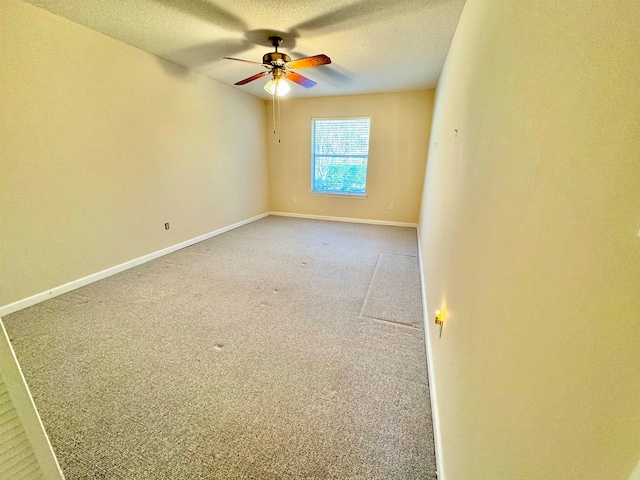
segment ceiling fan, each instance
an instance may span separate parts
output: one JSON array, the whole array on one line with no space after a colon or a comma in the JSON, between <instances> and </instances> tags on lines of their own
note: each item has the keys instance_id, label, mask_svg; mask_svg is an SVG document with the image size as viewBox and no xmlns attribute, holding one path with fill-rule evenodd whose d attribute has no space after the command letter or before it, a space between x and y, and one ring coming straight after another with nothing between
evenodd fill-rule
<instances>
[{"instance_id":1,"label":"ceiling fan","mask_svg":"<svg viewBox=\"0 0 640 480\"><path fill-rule=\"evenodd\" d=\"M330 64L332 60L327 56L323 54L303 58L292 61L288 55L278 52L278 48L283 42L283 38L276 36L272 36L268 38L276 51L264 54L262 63L229 57L222 57L226 59L261 65L268 70L252 76L235 83L235 85L244 85L269 74L273 77L265 86L265 90L274 96L283 96L290 91L290 87L284 80L285 78L294 82L306 88L310 88L316 85L315 82L293 71L295 69L308 68Z\"/></svg>"}]
</instances>

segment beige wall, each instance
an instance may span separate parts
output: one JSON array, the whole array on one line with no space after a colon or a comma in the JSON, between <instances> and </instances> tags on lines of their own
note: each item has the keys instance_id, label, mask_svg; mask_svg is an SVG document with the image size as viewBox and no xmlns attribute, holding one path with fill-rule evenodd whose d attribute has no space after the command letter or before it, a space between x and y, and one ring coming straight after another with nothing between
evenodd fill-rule
<instances>
[{"instance_id":1,"label":"beige wall","mask_svg":"<svg viewBox=\"0 0 640 480\"><path fill-rule=\"evenodd\" d=\"M264 121L264 102L18 0L5 0L0 3L0 229L0 306L101 270L268 211ZM170 231L164 231L164 222L170 222Z\"/></svg>"},{"instance_id":2,"label":"beige wall","mask_svg":"<svg viewBox=\"0 0 640 480\"><path fill-rule=\"evenodd\" d=\"M438 88L420 223L423 269L429 314L444 306L449 312L441 339L431 318L428 326L441 428L442 472L447 480L552 479L627 479L640 456L640 219L640 28L640 4L635 0L610 2L537 0L523 1L467 0Z\"/></svg>"},{"instance_id":3,"label":"beige wall","mask_svg":"<svg viewBox=\"0 0 640 480\"><path fill-rule=\"evenodd\" d=\"M415 92L303 99L288 99L281 101L281 115L280 144L270 128L269 139L270 203L273 211L389 221L417 223L427 153L434 91L419 91ZM344 117L371 116L370 146L367 177L367 198L310 195L311 163L311 119L318 117ZM266 124L272 126L271 102L267 102ZM393 204L393 210L389 210L389 204ZM298 203L291 201L295 197Z\"/></svg>"}]
</instances>

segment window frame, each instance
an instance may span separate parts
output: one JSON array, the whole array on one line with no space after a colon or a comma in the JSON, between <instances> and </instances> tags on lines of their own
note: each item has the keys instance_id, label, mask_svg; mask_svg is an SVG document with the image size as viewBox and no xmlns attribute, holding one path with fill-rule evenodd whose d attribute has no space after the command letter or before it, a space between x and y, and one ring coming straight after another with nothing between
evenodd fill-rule
<instances>
[{"instance_id":1,"label":"window frame","mask_svg":"<svg viewBox=\"0 0 640 480\"><path fill-rule=\"evenodd\" d=\"M363 115L359 116L333 117L311 117L311 135L310 182L310 189L309 194L315 196L325 196L355 198L368 198L367 190L369 171L370 145L371 141L371 127L372 119L371 115ZM347 121L350 120L369 120L369 138L367 144L367 152L366 156L360 155L340 155L340 157L352 157L365 158L366 162L365 185L364 192L329 191L321 190L314 190L315 168L315 154L314 150L315 144L315 121Z\"/></svg>"}]
</instances>

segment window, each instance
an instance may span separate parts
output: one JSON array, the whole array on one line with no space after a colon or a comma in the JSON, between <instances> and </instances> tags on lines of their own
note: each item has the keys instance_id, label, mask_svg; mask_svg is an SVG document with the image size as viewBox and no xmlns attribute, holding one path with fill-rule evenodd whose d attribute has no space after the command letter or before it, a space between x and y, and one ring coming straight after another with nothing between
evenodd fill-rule
<instances>
[{"instance_id":1,"label":"window","mask_svg":"<svg viewBox=\"0 0 640 480\"><path fill-rule=\"evenodd\" d=\"M370 118L349 118L347 119L312 119L312 133L311 188L312 192L354 195L364 195L366 191L366 185L370 124Z\"/></svg>"}]
</instances>

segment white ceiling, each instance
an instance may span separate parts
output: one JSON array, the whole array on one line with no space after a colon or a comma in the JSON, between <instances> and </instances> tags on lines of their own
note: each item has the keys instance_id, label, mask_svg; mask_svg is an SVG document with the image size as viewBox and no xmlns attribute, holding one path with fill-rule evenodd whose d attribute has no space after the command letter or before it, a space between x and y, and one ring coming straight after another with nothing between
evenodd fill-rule
<instances>
[{"instance_id":1,"label":"white ceiling","mask_svg":"<svg viewBox=\"0 0 640 480\"><path fill-rule=\"evenodd\" d=\"M264 70L259 65L223 60L224 55L260 62L264 54L273 50L267 37L276 33L285 40L280 50L294 59L324 53L332 59L333 64L299 71L319 84L309 90L293 83L289 96L300 97L375 93L435 88L465 0L134 0L25 0L30 3L229 85ZM271 98L263 89L267 76L246 85L233 87L262 98Z\"/></svg>"}]
</instances>

